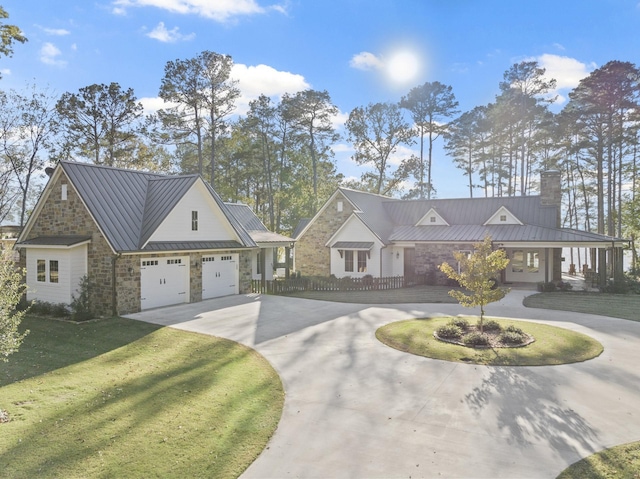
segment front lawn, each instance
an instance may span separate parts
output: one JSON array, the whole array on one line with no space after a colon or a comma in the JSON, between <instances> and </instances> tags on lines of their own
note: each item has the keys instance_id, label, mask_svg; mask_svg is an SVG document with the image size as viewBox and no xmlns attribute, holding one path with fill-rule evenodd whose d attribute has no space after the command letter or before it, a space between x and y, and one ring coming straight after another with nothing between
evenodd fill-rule
<instances>
[{"instance_id":1,"label":"front lawn","mask_svg":"<svg viewBox=\"0 0 640 479\"><path fill-rule=\"evenodd\" d=\"M532 308L537 308L557 310L591 314L613 317L637 321L640 321L640 295L636 294L615 294L599 293L577 292L553 292L551 293L540 293L528 296L523 301L524 306Z\"/></svg>"},{"instance_id":2,"label":"front lawn","mask_svg":"<svg viewBox=\"0 0 640 479\"><path fill-rule=\"evenodd\" d=\"M376 330L376 337L385 344L393 348L413 354L441 360L489 365L531 366L564 364L583 361L596 357L602 353L603 347L599 342L583 334L560 328L536 323L484 317L486 319L495 319L505 328L509 325L514 325L535 338L535 342L525 347L476 349L464 346L442 342L433 337L433 333L439 327L448 323L452 317L436 317L432 318L405 320L388 324ZM472 323L476 323L477 317L465 316Z\"/></svg>"},{"instance_id":3,"label":"front lawn","mask_svg":"<svg viewBox=\"0 0 640 479\"><path fill-rule=\"evenodd\" d=\"M612 479L621 478L619 479L627 478L632 479L640 477L640 442L634 442L613 447L587 457L575 463L566 469L559 475L557 479L572 479L576 478L585 479L602 479L607 478Z\"/></svg>"},{"instance_id":4,"label":"front lawn","mask_svg":"<svg viewBox=\"0 0 640 479\"><path fill-rule=\"evenodd\" d=\"M281 380L264 358L252 350L227 340L155 326L147 323L119 318L79 324L29 318L23 324L31 330L19 352L10 357L10 363L0 363L0 408L10 413L10 422L0 424L0 470L3 477L61 477L70 478L105 477L238 477L258 456L275 430L282 411L284 396Z\"/></svg>"}]
</instances>

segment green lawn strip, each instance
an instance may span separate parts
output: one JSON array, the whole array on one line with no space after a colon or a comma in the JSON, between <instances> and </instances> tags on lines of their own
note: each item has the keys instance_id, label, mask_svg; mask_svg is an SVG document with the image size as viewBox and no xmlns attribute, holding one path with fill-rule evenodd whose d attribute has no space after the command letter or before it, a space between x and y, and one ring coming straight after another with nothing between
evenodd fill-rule
<instances>
[{"instance_id":1,"label":"green lawn strip","mask_svg":"<svg viewBox=\"0 0 640 479\"><path fill-rule=\"evenodd\" d=\"M25 342L20 353L35 369L49 371L0 387L0 408L9 411L11 422L0 424L0 469L5 477L56 477L75 478L100 477L238 477L260 453L275 430L283 408L284 394L279 377L262 356L250 349L227 340L165 328L161 329L132 320L110 319L97 323L82 325L64 323L53 328L73 339L69 348L42 349L35 338L52 327L47 320L30 320L31 343ZM13 355L9 363L0 368L17 369L10 377L24 375L25 365L20 365ZM123 344L106 353L108 343ZM49 366L49 362L64 364L58 369ZM89 353L96 346L102 353ZM95 333L77 331L86 327ZM127 331L132 340L126 344Z\"/></svg>"},{"instance_id":2,"label":"green lawn strip","mask_svg":"<svg viewBox=\"0 0 640 479\"><path fill-rule=\"evenodd\" d=\"M555 292L551 293L539 293L528 296L524 299L523 303L525 307L557 310L600 315L636 321L640 321L640 295L632 294L614 294L579 292Z\"/></svg>"},{"instance_id":3,"label":"green lawn strip","mask_svg":"<svg viewBox=\"0 0 640 479\"><path fill-rule=\"evenodd\" d=\"M286 296L308 299L329 301L346 303L369 304L391 304L414 303L457 303L457 300L448 295L448 291L452 289L451 287L439 286L434 286L427 288L421 286L386 290L350 291L308 291L286 294Z\"/></svg>"},{"instance_id":4,"label":"green lawn strip","mask_svg":"<svg viewBox=\"0 0 640 479\"><path fill-rule=\"evenodd\" d=\"M607 449L580 460L567 468L559 475L557 479L611 479L636 478L640 477L640 442L632 442Z\"/></svg>"},{"instance_id":5,"label":"green lawn strip","mask_svg":"<svg viewBox=\"0 0 640 479\"><path fill-rule=\"evenodd\" d=\"M489 349L478 349L442 342L433 337L434 330L448 322L452 317L436 317L400 321L384 325L376 331L376 337L385 344L393 348L413 354L448 361L490 365L528 366L555 365L584 361L602 354L603 348L599 342L583 334L561 328L535 323L499 318L485 318L497 320L504 328L512 324L518 327L535 338L535 342L525 347ZM476 316L465 316L473 325L478 321Z\"/></svg>"}]
</instances>

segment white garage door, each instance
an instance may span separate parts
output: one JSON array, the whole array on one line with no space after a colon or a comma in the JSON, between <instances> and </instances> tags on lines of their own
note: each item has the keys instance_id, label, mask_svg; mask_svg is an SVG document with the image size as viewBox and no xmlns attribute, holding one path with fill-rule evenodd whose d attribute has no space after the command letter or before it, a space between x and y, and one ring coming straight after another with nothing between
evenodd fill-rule
<instances>
[{"instance_id":1,"label":"white garage door","mask_svg":"<svg viewBox=\"0 0 640 479\"><path fill-rule=\"evenodd\" d=\"M189 302L189 259L186 255L185 257L155 258L150 258L141 260L141 308L142 310L175 304Z\"/></svg>"},{"instance_id":2,"label":"white garage door","mask_svg":"<svg viewBox=\"0 0 640 479\"><path fill-rule=\"evenodd\" d=\"M227 254L225 255L210 255L202 257L202 294L203 300L227 295L238 294L239 290L238 254Z\"/></svg>"}]
</instances>

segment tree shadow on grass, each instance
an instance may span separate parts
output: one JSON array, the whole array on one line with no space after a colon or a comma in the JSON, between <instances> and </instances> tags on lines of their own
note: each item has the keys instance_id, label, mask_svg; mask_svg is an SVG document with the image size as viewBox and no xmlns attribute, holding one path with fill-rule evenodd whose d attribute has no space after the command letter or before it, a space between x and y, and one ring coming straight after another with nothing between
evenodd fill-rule
<instances>
[{"instance_id":1,"label":"tree shadow on grass","mask_svg":"<svg viewBox=\"0 0 640 479\"><path fill-rule=\"evenodd\" d=\"M508 442L524 448L529 446L546 445L562 458L570 462L598 449L597 443L598 433L585 418L568 406L563 405L561 400L555 393L556 385L545 376L526 368L491 367L489 376L483 380L482 384L465 396L465 401L477 415L486 414L494 414L499 429L508 435Z\"/></svg>"},{"instance_id":2,"label":"tree shadow on grass","mask_svg":"<svg viewBox=\"0 0 640 479\"><path fill-rule=\"evenodd\" d=\"M0 387L22 380L33 377L95 357L135 341L161 328L163 326L121 318L112 318L80 323L47 319L28 315L21 323L21 331L26 329L30 331L17 352L9 356L9 363L0 363Z\"/></svg>"}]
</instances>

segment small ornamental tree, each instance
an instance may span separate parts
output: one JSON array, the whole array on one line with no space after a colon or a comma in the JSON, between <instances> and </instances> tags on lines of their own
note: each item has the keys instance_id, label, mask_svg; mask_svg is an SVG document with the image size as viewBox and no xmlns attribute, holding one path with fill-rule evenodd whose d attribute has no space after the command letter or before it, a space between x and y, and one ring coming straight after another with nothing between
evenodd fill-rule
<instances>
[{"instance_id":1,"label":"small ornamental tree","mask_svg":"<svg viewBox=\"0 0 640 479\"><path fill-rule=\"evenodd\" d=\"M7 362L9 355L17 351L28 331L22 334L19 333L18 328L27 311L17 311L17 307L27 286L23 283L22 272L16 267L12 257L12 250L5 250L0 253L0 361Z\"/></svg>"},{"instance_id":2,"label":"small ornamental tree","mask_svg":"<svg viewBox=\"0 0 640 479\"><path fill-rule=\"evenodd\" d=\"M495 288L495 276L507 267L509 261L504 250L492 250L492 241L490 236L486 236L483 242L474 245L474 251L471 255L461 252L454 252L453 256L460 263L460 274L451 265L445 262L439 266L440 270L451 279L455 280L471 294L466 294L462 291L454 290L449 291L449 295L453 297L464 307L473 307L480 306L480 320L479 325L481 334L483 330L484 306L492 302L499 301L511 290L507 288Z\"/></svg>"}]
</instances>

